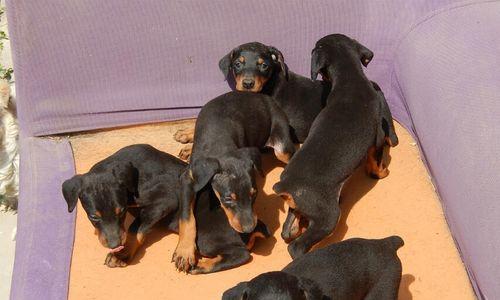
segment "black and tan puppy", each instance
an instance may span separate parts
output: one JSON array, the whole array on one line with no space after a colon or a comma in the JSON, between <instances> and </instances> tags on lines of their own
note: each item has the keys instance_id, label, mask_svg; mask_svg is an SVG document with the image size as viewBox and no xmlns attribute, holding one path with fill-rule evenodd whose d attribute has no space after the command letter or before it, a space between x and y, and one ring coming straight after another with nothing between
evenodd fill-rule
<instances>
[{"instance_id":1,"label":"black and tan puppy","mask_svg":"<svg viewBox=\"0 0 500 300\"><path fill-rule=\"evenodd\" d=\"M320 113L312 125L308 138L281 174L280 181L273 186L275 192L283 197L290 207L287 218L283 226L282 237L290 243L288 249L293 259L305 253L315 244L331 233L336 226L340 213L338 201L343 184L368 154L367 172L374 177L381 178L387 176L388 172L383 154L388 155L388 146L396 146L398 141L393 129L392 117L382 94L374 88L377 86L367 79L363 72L361 64L366 66L373 57L373 53L355 40L343 35L336 34L324 37L317 42L312 54L311 76L314 80L320 72L325 79L332 81L332 91L327 100L327 105ZM302 233L301 225L308 226Z\"/></svg>"},{"instance_id":2,"label":"black and tan puppy","mask_svg":"<svg viewBox=\"0 0 500 300\"><path fill-rule=\"evenodd\" d=\"M182 184L181 209L179 228L179 243L173 256L173 260L179 270L186 271L196 264L195 255L196 224L193 209L195 194L210 182L213 189L218 197L231 225L237 232L250 233L256 225L257 218L253 210L253 204L257 195L254 170L261 172L260 149L267 147L273 148L278 159L287 162L296 150L291 138L287 119L284 113L269 96L255 93L241 92L236 91L222 95L208 102L201 110L196 121L193 149L189 168L181 177Z\"/></svg>"},{"instance_id":3,"label":"black and tan puppy","mask_svg":"<svg viewBox=\"0 0 500 300\"><path fill-rule=\"evenodd\" d=\"M250 300L264 299L283 300L317 300L321 299L350 300L364 299L369 300L386 300L397 299L398 291L401 279L402 268L401 263L397 255L397 250L404 244L402 239L396 235L382 239L367 239L355 238L333 244L325 248L313 251L293 261L281 271L264 273L247 282L243 282L225 292L222 297L223 300L243 299Z\"/></svg>"},{"instance_id":4,"label":"black and tan puppy","mask_svg":"<svg viewBox=\"0 0 500 300\"><path fill-rule=\"evenodd\" d=\"M325 81L312 80L289 71L281 52L274 47L257 42L251 42L236 47L219 61L219 68L230 83L236 90L267 94L273 98L287 116L292 130L292 136L295 143L302 143L307 136L311 125L318 114L324 106L332 85ZM182 143L193 142L193 130L188 129L176 132L175 139ZM189 158L191 147L187 146L181 152L180 157L184 159Z\"/></svg>"},{"instance_id":5,"label":"black and tan puppy","mask_svg":"<svg viewBox=\"0 0 500 300\"><path fill-rule=\"evenodd\" d=\"M68 205L69 212L73 211L79 198L103 246L110 249L110 253L106 256L105 264L110 267L124 267L132 260L137 250L144 242L146 236L153 226L159 222L166 224L169 230L178 231L178 192L180 188L179 177L186 167L186 163L166 153L160 151L148 145L133 145L124 148L93 166L88 173L77 175L63 183L62 190ZM198 194L200 202L195 211L195 215L198 219L199 233L197 243L200 255L206 257L199 262L196 268L192 269L190 273L210 273L239 266L251 258L246 246L246 242L251 246L256 236L268 236L267 227L260 222L252 233L241 235L234 231L229 225L218 200L210 189L206 189ZM136 217L126 232L124 226L125 216L128 210Z\"/></svg>"},{"instance_id":6,"label":"black and tan puppy","mask_svg":"<svg viewBox=\"0 0 500 300\"><path fill-rule=\"evenodd\" d=\"M271 96L285 113L288 117L295 141L302 143L305 139L314 120L324 106L331 87L329 82L310 79L296 74L289 70L284 60L283 54L276 48L272 46L268 46L258 42L251 42L236 47L219 61L219 67L229 82L235 82L235 89L242 91L260 92Z\"/></svg>"}]
</instances>

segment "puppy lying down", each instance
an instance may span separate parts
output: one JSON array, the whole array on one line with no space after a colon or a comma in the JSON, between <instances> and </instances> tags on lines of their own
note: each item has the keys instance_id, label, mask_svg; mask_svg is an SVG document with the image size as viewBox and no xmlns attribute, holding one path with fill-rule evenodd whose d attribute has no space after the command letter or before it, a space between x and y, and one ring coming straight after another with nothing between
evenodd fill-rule
<instances>
[{"instance_id":1,"label":"puppy lying down","mask_svg":"<svg viewBox=\"0 0 500 300\"><path fill-rule=\"evenodd\" d=\"M102 245L110 250L104 262L109 267L125 267L134 257L139 247L143 245L146 237L154 225L159 224L165 225L171 231L178 232L179 182L178 178L187 166L185 162L145 144L138 144L125 147L94 165L86 174L76 175L62 184L62 192L67 203L69 212L73 211L79 198ZM240 234L231 228L217 198L211 189L204 189L197 194L201 201L196 207L194 212L199 221L197 225L199 234L197 241L198 254L204 257L195 268L190 269L191 274L210 273L237 267L250 260L250 251L256 237L264 237L269 235L267 228L260 220L253 232ZM136 218L126 231L124 224L127 210Z\"/></svg>"},{"instance_id":2,"label":"puppy lying down","mask_svg":"<svg viewBox=\"0 0 500 300\"><path fill-rule=\"evenodd\" d=\"M270 272L262 274L247 282L242 282L223 293L222 300L243 299L273 299L277 300L324 299L344 299L348 300L361 299L397 299L402 270L401 263L396 252L404 243L400 237L392 236L382 239L367 239L355 238L343 241L318 250L307 253L292 262L281 271Z\"/></svg>"}]
</instances>

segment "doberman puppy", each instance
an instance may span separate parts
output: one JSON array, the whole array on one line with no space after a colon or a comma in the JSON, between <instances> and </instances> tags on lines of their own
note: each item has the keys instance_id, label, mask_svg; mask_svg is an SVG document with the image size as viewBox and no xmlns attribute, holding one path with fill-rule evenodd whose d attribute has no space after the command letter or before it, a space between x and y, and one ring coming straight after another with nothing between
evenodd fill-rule
<instances>
[{"instance_id":1,"label":"doberman puppy","mask_svg":"<svg viewBox=\"0 0 500 300\"><path fill-rule=\"evenodd\" d=\"M283 227L282 236L286 241L291 241L288 247L291 256L295 258L305 253L316 243L332 232L337 223L340 213L338 201L341 189L345 181L368 154L367 167L368 174L381 179L389 174L384 159L384 154L388 155L388 146L396 146L398 141L393 128L392 117L383 96L364 75L361 65L367 66L374 55L371 51L356 41L344 35L336 34L324 37L317 42L312 54L311 76L314 80L320 72L325 79L332 81L332 90L327 100L327 104L314 121L308 137L281 175L280 180L273 188L276 193L284 198L290 208ZM303 233L300 225L306 225L307 229Z\"/></svg>"},{"instance_id":2,"label":"doberman puppy","mask_svg":"<svg viewBox=\"0 0 500 300\"><path fill-rule=\"evenodd\" d=\"M243 282L225 292L222 297L223 300L242 299L252 300L259 299L301 300L306 299L337 299L354 300L358 299L373 300L383 299L388 300L397 298L402 272L401 263L397 255L397 251L404 243L400 237L392 236L382 239L366 239L356 238L343 241L318 250L313 251L293 261L281 271L270 272L262 274L247 282Z\"/></svg>"},{"instance_id":3,"label":"doberman puppy","mask_svg":"<svg viewBox=\"0 0 500 300\"><path fill-rule=\"evenodd\" d=\"M196 264L195 257L196 222L193 213L194 200L196 193L210 182L213 189L220 201L231 226L238 232L247 233L252 232L256 224L257 219L252 207L257 194L254 170L258 171L262 174L259 148L268 147L274 148L275 156L286 163L296 150L291 138L288 121L284 113L269 96L261 94L235 91L224 94L208 102L199 113L196 123L193 150L189 169L181 175L182 188L180 204L179 241L173 257L177 268L182 271L186 271Z\"/></svg>"},{"instance_id":4,"label":"doberman puppy","mask_svg":"<svg viewBox=\"0 0 500 300\"><path fill-rule=\"evenodd\" d=\"M62 192L67 203L69 212L73 211L79 198L103 246L111 249L105 260L107 267L124 267L132 260L137 250L143 244L147 234L155 224L159 223L167 226L170 231L178 232L178 209L179 203L178 192L180 188L179 177L186 167L186 163L149 145L139 144L125 147L109 157L96 164L86 174L76 175L62 184ZM215 195L209 188L197 194L200 200L194 213L198 220L199 232L197 243L200 255L206 257L199 262L196 268L190 270L194 274L215 272L235 267L247 262L251 257L245 245L252 246L255 238L269 235L266 226L260 221L253 232L246 234L239 234L230 227ZM124 226L125 217L127 210L136 217L126 232Z\"/></svg>"},{"instance_id":5,"label":"doberman puppy","mask_svg":"<svg viewBox=\"0 0 500 300\"><path fill-rule=\"evenodd\" d=\"M257 42L251 42L236 47L219 61L219 67L225 77L231 85L235 85L235 89L239 91L246 91L265 94L271 96L288 117L294 142L302 143L307 136L311 125L316 117L324 106L332 85L325 81L312 80L289 71L281 52L274 47ZM193 142L193 129L179 130L174 136L177 141L183 143ZM182 150L180 156L184 159L188 159L190 152L190 145Z\"/></svg>"}]
</instances>

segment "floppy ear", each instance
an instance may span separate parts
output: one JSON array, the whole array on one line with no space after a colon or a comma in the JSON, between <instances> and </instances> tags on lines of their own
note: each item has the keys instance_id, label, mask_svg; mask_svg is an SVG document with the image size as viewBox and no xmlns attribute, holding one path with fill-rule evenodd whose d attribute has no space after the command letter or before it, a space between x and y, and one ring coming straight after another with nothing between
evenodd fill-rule
<instances>
[{"instance_id":1,"label":"floppy ear","mask_svg":"<svg viewBox=\"0 0 500 300\"><path fill-rule=\"evenodd\" d=\"M112 173L118 181L120 185L124 186L128 191L132 193L136 196L138 196L137 186L138 178L137 170L133 166L130 162L125 164L121 163L118 164L112 169Z\"/></svg>"},{"instance_id":2,"label":"floppy ear","mask_svg":"<svg viewBox=\"0 0 500 300\"><path fill-rule=\"evenodd\" d=\"M319 288L313 281L306 278L299 278L299 288L304 294L306 299L311 300L319 299L323 300L324 299L329 299L329 298L325 296Z\"/></svg>"},{"instance_id":3,"label":"floppy ear","mask_svg":"<svg viewBox=\"0 0 500 300\"><path fill-rule=\"evenodd\" d=\"M195 161L190 165L190 169L192 177L194 183L193 187L195 192L197 192L203 188L211 179L214 175L220 171L220 165L218 160L213 158L200 158Z\"/></svg>"},{"instance_id":4,"label":"floppy ear","mask_svg":"<svg viewBox=\"0 0 500 300\"><path fill-rule=\"evenodd\" d=\"M241 158L248 159L252 162L254 169L262 176L260 177L264 177L264 174L262 168L261 154L259 149L255 147L248 147L244 148L241 148L237 150L237 156Z\"/></svg>"},{"instance_id":5,"label":"floppy ear","mask_svg":"<svg viewBox=\"0 0 500 300\"><path fill-rule=\"evenodd\" d=\"M72 212L76 206L80 191L81 187L82 175L76 175L69 179L63 182L62 187L62 192L68 206L68 212Z\"/></svg>"},{"instance_id":6,"label":"floppy ear","mask_svg":"<svg viewBox=\"0 0 500 300\"><path fill-rule=\"evenodd\" d=\"M285 76L285 79L288 80L288 68L284 61L284 58L282 53L276 48L272 46L269 46L269 48L271 55L272 58L275 63L279 63L281 69Z\"/></svg>"},{"instance_id":7,"label":"floppy ear","mask_svg":"<svg viewBox=\"0 0 500 300\"><path fill-rule=\"evenodd\" d=\"M311 79L316 81L318 74L322 68L326 67L326 60L322 50L317 49L314 49L312 53L311 62Z\"/></svg>"},{"instance_id":8,"label":"floppy ear","mask_svg":"<svg viewBox=\"0 0 500 300\"><path fill-rule=\"evenodd\" d=\"M224 78L227 78L228 76L231 64L235 50L234 49L226 55L220 59L219 64L219 68L222 72L224 74Z\"/></svg>"},{"instance_id":9,"label":"floppy ear","mask_svg":"<svg viewBox=\"0 0 500 300\"><path fill-rule=\"evenodd\" d=\"M373 59L374 53L366 47L362 45L362 44L355 40L354 41L357 45L357 50L359 54L361 63L366 67L370 62Z\"/></svg>"},{"instance_id":10,"label":"floppy ear","mask_svg":"<svg viewBox=\"0 0 500 300\"><path fill-rule=\"evenodd\" d=\"M246 295L248 287L248 282L242 282L237 285L236 286L225 291L222 296L222 300L239 300L246 299Z\"/></svg>"}]
</instances>

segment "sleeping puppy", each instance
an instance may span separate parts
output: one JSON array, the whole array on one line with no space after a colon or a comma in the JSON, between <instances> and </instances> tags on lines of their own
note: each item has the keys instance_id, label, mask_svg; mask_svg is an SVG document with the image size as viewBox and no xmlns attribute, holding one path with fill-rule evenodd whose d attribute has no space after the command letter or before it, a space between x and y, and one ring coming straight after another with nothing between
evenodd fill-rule
<instances>
[{"instance_id":1,"label":"sleeping puppy","mask_svg":"<svg viewBox=\"0 0 500 300\"><path fill-rule=\"evenodd\" d=\"M196 121L193 149L190 166L181 177L182 192L180 202L179 241L173 259L178 269L182 271L187 271L196 265L195 257L196 223L193 211L196 193L209 183L220 201L223 209L231 226L240 233L248 233L253 231L257 218L253 210L253 206L257 193L255 182L255 169L261 173L260 149L267 147L273 148L277 158L286 163L296 150L291 138L288 121L284 113L269 96L261 94L235 91L222 95L208 102L201 110Z\"/></svg>"},{"instance_id":2,"label":"sleeping puppy","mask_svg":"<svg viewBox=\"0 0 500 300\"><path fill-rule=\"evenodd\" d=\"M247 282L243 282L225 292L222 297L223 300L238 300L242 299L251 300L257 299L296 300L337 299L353 300L362 299L383 300L397 299L398 291L401 279L402 268L401 263L397 255L397 250L404 244L402 239L396 235L382 239L365 239L357 238L346 240L306 254L292 262L281 271L270 272L262 274Z\"/></svg>"},{"instance_id":3,"label":"sleeping puppy","mask_svg":"<svg viewBox=\"0 0 500 300\"><path fill-rule=\"evenodd\" d=\"M258 42L250 42L237 47L219 60L219 67L225 77L233 88L239 91L245 91L265 94L272 97L287 116L292 130L292 136L295 143L303 143L314 120L324 106L331 87L330 82L312 80L289 71L281 52L273 46L268 46ZM186 129L177 131L174 137L179 143L191 143L194 135L193 129ZM187 145L180 153L181 158L186 159L190 156L191 147Z\"/></svg>"},{"instance_id":4,"label":"sleeping puppy","mask_svg":"<svg viewBox=\"0 0 500 300\"><path fill-rule=\"evenodd\" d=\"M276 193L285 199L289 207L288 216L283 226L282 237L291 244L287 247L293 259L305 253L315 244L331 233L336 226L340 213L338 201L343 184L368 154L366 169L369 174L376 178L384 178L388 173L385 156L388 156L388 147L397 145L398 141L393 129L392 117L384 97L364 75L361 64L366 66L374 56L371 51L356 41L344 35L336 34L324 37L317 42L312 54L311 77L315 79L318 73L333 83L326 106L314 121L307 139L280 176L280 181L272 187ZM305 232L301 226L306 226Z\"/></svg>"},{"instance_id":5,"label":"sleeping puppy","mask_svg":"<svg viewBox=\"0 0 500 300\"><path fill-rule=\"evenodd\" d=\"M79 198L102 246L111 249L105 260L107 267L124 267L132 260L137 250L141 246L152 227L160 222L172 231L178 232L178 209L179 203L178 192L180 188L179 177L186 167L186 163L149 145L139 144L125 147L95 165L86 174L76 175L62 184L62 192L67 203L69 212L73 211ZM197 242L198 254L204 257L196 267L189 271L194 274L210 273L235 267L247 262L250 258L249 248L253 245L255 238L269 236L266 226L259 221L254 231L247 234L239 234L231 228L215 194L209 189L205 189L198 194L199 202L195 210L195 215L199 221L198 225L200 228ZM125 216L128 211L136 217L127 230L124 228Z\"/></svg>"}]
</instances>

